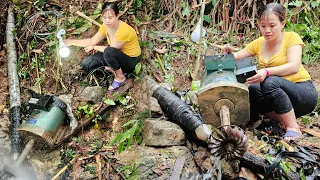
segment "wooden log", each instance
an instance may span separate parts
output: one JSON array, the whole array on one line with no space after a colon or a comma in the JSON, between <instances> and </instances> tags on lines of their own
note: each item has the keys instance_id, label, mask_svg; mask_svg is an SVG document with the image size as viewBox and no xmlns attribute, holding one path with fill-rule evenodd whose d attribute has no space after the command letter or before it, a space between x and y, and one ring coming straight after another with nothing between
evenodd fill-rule
<instances>
[{"instance_id":1,"label":"wooden log","mask_svg":"<svg viewBox=\"0 0 320 180\"><path fill-rule=\"evenodd\" d=\"M90 124L95 117L96 116L93 116L89 118L85 118L85 117L80 120L77 127L72 131L71 127L66 127L68 128L63 127L61 127L66 129L60 131L60 130L58 131L64 134L59 134L59 135L55 137L56 141L54 145L53 144L53 148L56 148L58 146L59 146L66 141L71 137L78 133L85 127ZM124 86L122 86L116 91L117 93L117 95L112 97L111 99L114 101L120 96L124 94L126 91L132 87L133 87L133 83L132 80L127 80ZM103 104L103 105L96 114L100 114L99 115L105 112L110 105L106 104Z\"/></svg>"},{"instance_id":2,"label":"wooden log","mask_svg":"<svg viewBox=\"0 0 320 180\"><path fill-rule=\"evenodd\" d=\"M315 137L320 137L320 133L315 131L316 130L305 128L303 128L302 131L312 135Z\"/></svg>"}]
</instances>

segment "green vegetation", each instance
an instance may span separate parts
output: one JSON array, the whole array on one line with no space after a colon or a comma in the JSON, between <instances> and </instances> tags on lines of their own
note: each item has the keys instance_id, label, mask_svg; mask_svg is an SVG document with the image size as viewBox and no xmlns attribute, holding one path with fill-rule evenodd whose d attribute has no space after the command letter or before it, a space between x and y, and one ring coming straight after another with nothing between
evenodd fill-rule
<instances>
[{"instance_id":1,"label":"green vegetation","mask_svg":"<svg viewBox=\"0 0 320 180\"><path fill-rule=\"evenodd\" d=\"M312 1L301 1L297 0L289 3L287 23L286 24L287 30L296 32L300 35L303 40L305 44L304 52L302 61L306 64L312 64L318 62L320 57L320 25L319 27L320 21L319 19L320 15L320 0Z\"/></svg>"},{"instance_id":2,"label":"green vegetation","mask_svg":"<svg viewBox=\"0 0 320 180\"><path fill-rule=\"evenodd\" d=\"M142 132L143 123L145 118L149 117L147 110L136 115L134 115L132 119L124 124L122 127L124 127L125 131L121 133L116 136L110 143L110 145L112 145L118 142L119 143L118 150L119 153L123 151L124 150L128 150L133 142L137 143L135 144L140 144L142 141L141 130Z\"/></svg>"}]
</instances>

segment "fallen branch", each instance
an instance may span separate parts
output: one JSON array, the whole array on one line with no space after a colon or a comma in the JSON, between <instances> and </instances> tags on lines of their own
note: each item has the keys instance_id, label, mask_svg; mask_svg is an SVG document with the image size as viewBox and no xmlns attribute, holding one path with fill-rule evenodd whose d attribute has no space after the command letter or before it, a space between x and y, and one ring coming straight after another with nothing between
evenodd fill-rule
<instances>
[{"instance_id":1,"label":"fallen branch","mask_svg":"<svg viewBox=\"0 0 320 180\"><path fill-rule=\"evenodd\" d=\"M320 137L320 133L315 131L311 129L303 128L302 131L312 135L316 137Z\"/></svg>"},{"instance_id":2,"label":"fallen branch","mask_svg":"<svg viewBox=\"0 0 320 180\"><path fill-rule=\"evenodd\" d=\"M107 155L104 155L103 157L110 166L119 174L121 178L125 180L127 178L122 174L124 173L119 172L121 171L117 169L112 163Z\"/></svg>"},{"instance_id":3,"label":"fallen branch","mask_svg":"<svg viewBox=\"0 0 320 180\"><path fill-rule=\"evenodd\" d=\"M87 16L83 13L79 11L74 12L81 17L82 17L92 23L98 26L99 28L101 25L101 24L91 18Z\"/></svg>"},{"instance_id":4,"label":"fallen branch","mask_svg":"<svg viewBox=\"0 0 320 180\"><path fill-rule=\"evenodd\" d=\"M102 168L100 156L102 155L98 154L95 156L97 166L98 180L102 180L102 175L101 168Z\"/></svg>"},{"instance_id":5,"label":"fallen branch","mask_svg":"<svg viewBox=\"0 0 320 180\"><path fill-rule=\"evenodd\" d=\"M123 14L127 13L125 12L128 11L129 8L132 7L132 3L133 4L135 0L131 0L127 5L123 12L122 11L119 16L120 18Z\"/></svg>"},{"instance_id":6,"label":"fallen branch","mask_svg":"<svg viewBox=\"0 0 320 180\"><path fill-rule=\"evenodd\" d=\"M55 180L59 178L59 177L63 172L67 170L67 168L75 162L78 158L76 157L74 158L65 166L50 180Z\"/></svg>"}]
</instances>

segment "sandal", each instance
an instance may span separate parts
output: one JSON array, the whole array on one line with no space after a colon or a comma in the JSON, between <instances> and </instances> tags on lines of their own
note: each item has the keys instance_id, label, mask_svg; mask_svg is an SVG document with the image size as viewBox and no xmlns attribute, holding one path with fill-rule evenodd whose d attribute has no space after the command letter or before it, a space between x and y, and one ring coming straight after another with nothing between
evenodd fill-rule
<instances>
[{"instance_id":1,"label":"sandal","mask_svg":"<svg viewBox=\"0 0 320 180\"><path fill-rule=\"evenodd\" d=\"M123 81L119 82L115 80L114 80L110 86L109 85L109 89L110 87L114 88L112 89L107 90L110 92L114 92L115 91L122 85L126 82L126 77Z\"/></svg>"},{"instance_id":2,"label":"sandal","mask_svg":"<svg viewBox=\"0 0 320 180\"><path fill-rule=\"evenodd\" d=\"M287 142L294 141L300 140L302 137L302 135L298 132L290 130L287 130L284 136L283 135L284 140L286 137L289 138L290 138L289 141L286 140Z\"/></svg>"}]
</instances>

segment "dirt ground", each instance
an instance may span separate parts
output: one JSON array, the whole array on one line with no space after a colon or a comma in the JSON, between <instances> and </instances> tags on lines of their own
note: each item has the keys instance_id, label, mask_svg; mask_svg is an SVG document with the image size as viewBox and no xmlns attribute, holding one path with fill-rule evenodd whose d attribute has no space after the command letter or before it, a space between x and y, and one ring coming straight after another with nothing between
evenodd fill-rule
<instances>
[{"instance_id":1,"label":"dirt ground","mask_svg":"<svg viewBox=\"0 0 320 180\"><path fill-rule=\"evenodd\" d=\"M51 178L62 166L62 162L67 151L72 148L77 149L84 155L90 154L92 146L99 142L105 144L115 137L121 130L124 123L130 119L125 115L135 113L120 107L111 108L108 118L103 121L99 122L99 128L97 129L91 126L81 131L75 138L81 137L88 144L81 146L74 141L70 141L59 148L49 153L35 150L30 155L29 160L34 166L34 168L38 170L37 174L39 179L45 179L48 174ZM0 45L0 125L0 132L8 132L9 122L8 114L9 102L8 79L7 64L7 60L5 48L5 43L3 36L5 21L1 20L0 23ZM83 87L73 82L73 76L84 80L85 76L81 69L80 64L81 60L88 55L82 50L72 47L71 50L72 52L71 61L63 62L62 71L64 81L68 87L73 87L68 91L74 95L79 94ZM191 89L191 79L186 76L186 69L190 62L185 61L173 60L174 82L176 89L184 91ZM320 62L309 66L305 66L311 75L313 81L319 92L320 90ZM52 94L55 93L55 80L49 75L43 85L43 92ZM134 80L134 86L127 95L135 99L140 99L140 85L138 80ZM22 99L24 102L29 98L28 89L32 85L24 80L21 84ZM77 8L85 7L94 9L89 2L75 0L73 5ZM84 37L89 37L95 33L97 29L95 26L81 36ZM5 19L5 9L0 8L0 19ZM60 5L65 9L74 2L67 2ZM116 148L112 147L110 151L116 152ZM57 94L62 94L66 92L60 90ZM73 172L77 176L82 172ZM80 170L81 163L76 165ZM45 66L52 66L52 64L48 64ZM89 174L85 177L92 177Z\"/></svg>"}]
</instances>

